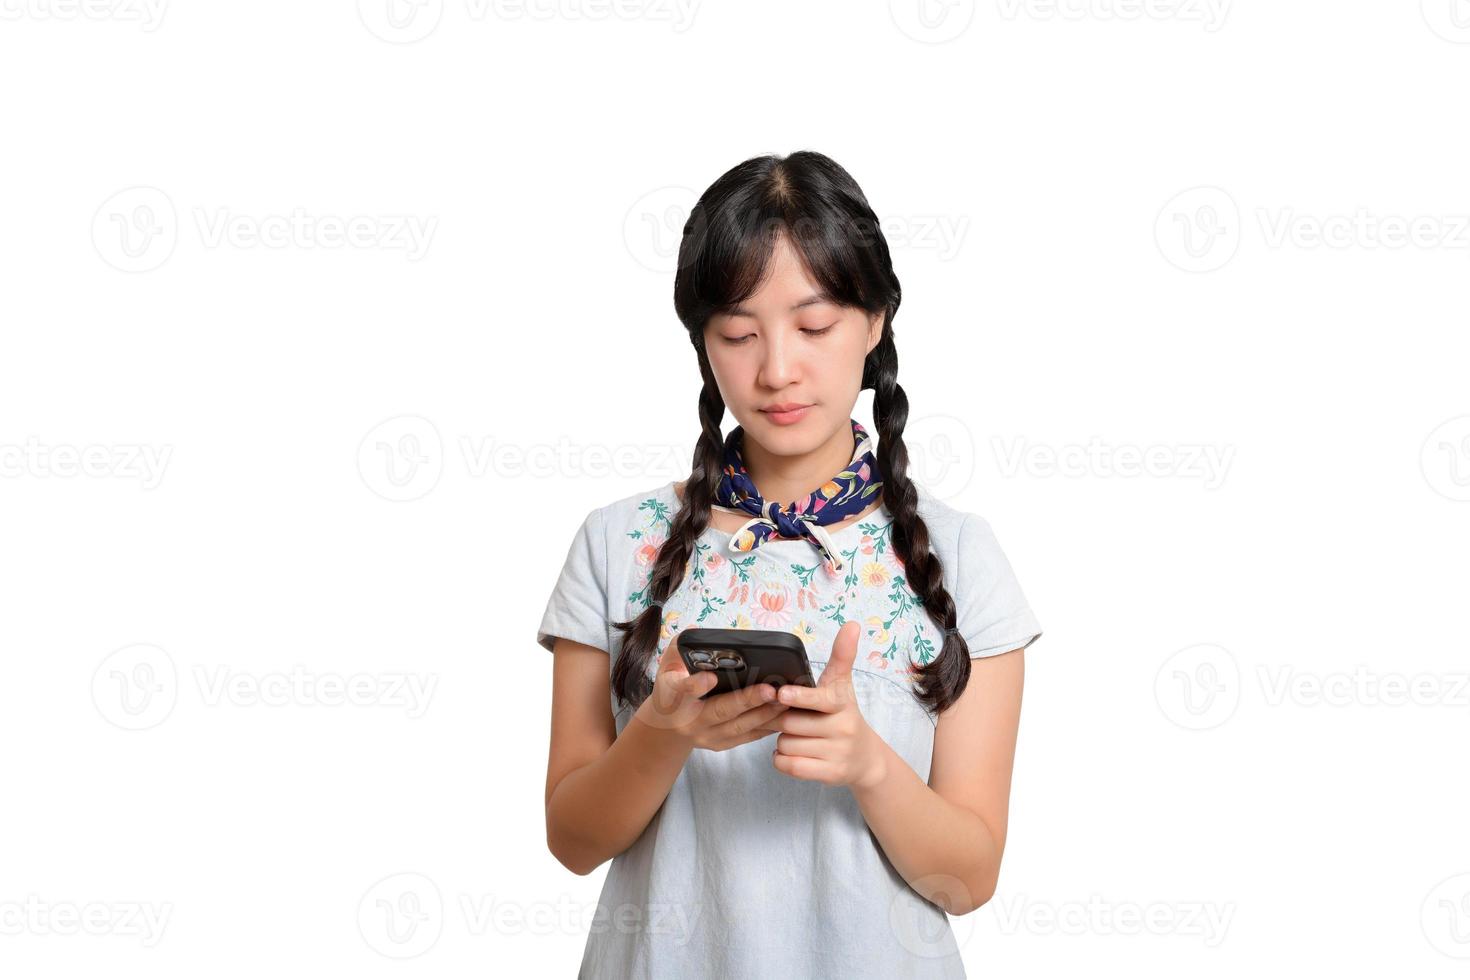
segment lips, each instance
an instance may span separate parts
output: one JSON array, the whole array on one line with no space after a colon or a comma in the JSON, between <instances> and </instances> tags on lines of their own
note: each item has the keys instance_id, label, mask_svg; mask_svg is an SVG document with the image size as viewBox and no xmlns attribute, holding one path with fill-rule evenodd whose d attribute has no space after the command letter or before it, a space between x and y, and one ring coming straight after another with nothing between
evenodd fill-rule
<instances>
[{"instance_id":1,"label":"lips","mask_svg":"<svg viewBox=\"0 0 1470 980\"><path fill-rule=\"evenodd\" d=\"M772 406L761 410L773 424L784 426L797 423L807 415L812 406L799 403L786 403L782 405Z\"/></svg>"}]
</instances>

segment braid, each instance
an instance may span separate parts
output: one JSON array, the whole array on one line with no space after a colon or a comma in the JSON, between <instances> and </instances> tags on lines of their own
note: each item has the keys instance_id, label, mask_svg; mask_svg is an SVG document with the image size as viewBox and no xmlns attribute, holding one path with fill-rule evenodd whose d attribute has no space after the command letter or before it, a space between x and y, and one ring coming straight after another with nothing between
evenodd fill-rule
<instances>
[{"instance_id":1,"label":"braid","mask_svg":"<svg viewBox=\"0 0 1470 980\"><path fill-rule=\"evenodd\" d=\"M645 674L656 650L663 620L663 604L687 576L697 540L708 526L712 502L720 480L724 443L720 425L726 409L701 343L695 343L703 384L698 404L701 433L694 452L692 469L683 491L684 502L674 518L668 538L660 548L651 573L648 606L633 619L612 624L625 635L612 675L613 689L622 704L633 705L643 702L653 689Z\"/></svg>"},{"instance_id":2,"label":"braid","mask_svg":"<svg viewBox=\"0 0 1470 980\"><path fill-rule=\"evenodd\" d=\"M893 518L892 545L904 567L909 586L942 633L942 644L936 657L918 669L917 696L937 715L956 701L967 685L971 669L967 645L957 630L957 615L954 601L942 581L942 563L931 549L928 527L918 513L918 492L908 476L908 452L902 436L908 418L908 400L897 380L897 351L892 337L890 312L886 317L881 339L869 354L864 373L864 383L874 387L874 417L879 432L878 460L883 479L882 495Z\"/></svg>"}]
</instances>

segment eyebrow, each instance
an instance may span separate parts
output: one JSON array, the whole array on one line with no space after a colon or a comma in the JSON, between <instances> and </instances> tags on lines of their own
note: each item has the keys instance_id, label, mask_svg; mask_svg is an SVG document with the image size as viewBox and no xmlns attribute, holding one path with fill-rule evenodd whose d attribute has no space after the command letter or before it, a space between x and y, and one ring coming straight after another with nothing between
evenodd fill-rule
<instances>
[{"instance_id":1,"label":"eyebrow","mask_svg":"<svg viewBox=\"0 0 1470 980\"><path fill-rule=\"evenodd\" d=\"M790 307L791 312L810 306L825 303L836 303L826 291L820 291L809 296ZM737 305L722 311L728 316L739 316L751 317L755 315L743 306Z\"/></svg>"}]
</instances>

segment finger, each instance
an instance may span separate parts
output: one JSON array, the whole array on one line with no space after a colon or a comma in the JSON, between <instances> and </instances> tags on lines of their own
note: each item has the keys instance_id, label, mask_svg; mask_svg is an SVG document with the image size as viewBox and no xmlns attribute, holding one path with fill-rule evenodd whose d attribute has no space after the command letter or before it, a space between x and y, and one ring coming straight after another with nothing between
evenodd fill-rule
<instances>
[{"instance_id":1,"label":"finger","mask_svg":"<svg viewBox=\"0 0 1470 980\"><path fill-rule=\"evenodd\" d=\"M757 706L741 714L720 726L717 730L722 734L729 735L740 734L755 729L770 731L774 730L768 726L778 717L789 710L788 706L777 703L770 703Z\"/></svg>"},{"instance_id":2,"label":"finger","mask_svg":"<svg viewBox=\"0 0 1470 980\"><path fill-rule=\"evenodd\" d=\"M661 655L657 672L662 673L666 672L685 675L689 673L678 650L678 639L677 634L672 637Z\"/></svg>"},{"instance_id":3,"label":"finger","mask_svg":"<svg viewBox=\"0 0 1470 980\"><path fill-rule=\"evenodd\" d=\"M680 678L677 683L686 694L698 697L703 695L716 687L718 683L718 677L712 672L702 671L695 675L686 675Z\"/></svg>"},{"instance_id":4,"label":"finger","mask_svg":"<svg viewBox=\"0 0 1470 980\"><path fill-rule=\"evenodd\" d=\"M806 736L829 737L828 721L832 716L826 713L780 705L778 706L787 710L766 723L772 730Z\"/></svg>"},{"instance_id":5,"label":"finger","mask_svg":"<svg viewBox=\"0 0 1470 980\"><path fill-rule=\"evenodd\" d=\"M763 729L757 729L732 738L724 746L728 748L769 737L773 734L771 731Z\"/></svg>"},{"instance_id":6,"label":"finger","mask_svg":"<svg viewBox=\"0 0 1470 980\"><path fill-rule=\"evenodd\" d=\"M708 690L710 685L700 677L688 677L665 672L655 676L650 698L657 712L664 715L672 715L692 699L698 697Z\"/></svg>"},{"instance_id":7,"label":"finger","mask_svg":"<svg viewBox=\"0 0 1470 980\"><path fill-rule=\"evenodd\" d=\"M776 751L786 756L820 759L826 759L833 751L833 742L829 739L783 733L777 737Z\"/></svg>"},{"instance_id":8,"label":"finger","mask_svg":"<svg viewBox=\"0 0 1470 980\"><path fill-rule=\"evenodd\" d=\"M830 686L846 681L850 681L861 630L856 620L850 620L838 630L833 642L831 656L818 681L819 686Z\"/></svg>"},{"instance_id":9,"label":"finger","mask_svg":"<svg viewBox=\"0 0 1470 980\"><path fill-rule=\"evenodd\" d=\"M789 756L777 750L772 753L772 764L775 769L791 777L805 780L826 783L831 779L830 773L831 767L826 761L799 756Z\"/></svg>"},{"instance_id":10,"label":"finger","mask_svg":"<svg viewBox=\"0 0 1470 980\"><path fill-rule=\"evenodd\" d=\"M712 720L717 723L725 722L752 708L775 700L775 688L769 684L757 684L718 695L710 700L709 706Z\"/></svg>"},{"instance_id":11,"label":"finger","mask_svg":"<svg viewBox=\"0 0 1470 980\"><path fill-rule=\"evenodd\" d=\"M814 688L793 684L786 684L779 689L778 700L784 704L805 709L830 713L840 710L846 703L844 689L841 685L819 686Z\"/></svg>"}]
</instances>

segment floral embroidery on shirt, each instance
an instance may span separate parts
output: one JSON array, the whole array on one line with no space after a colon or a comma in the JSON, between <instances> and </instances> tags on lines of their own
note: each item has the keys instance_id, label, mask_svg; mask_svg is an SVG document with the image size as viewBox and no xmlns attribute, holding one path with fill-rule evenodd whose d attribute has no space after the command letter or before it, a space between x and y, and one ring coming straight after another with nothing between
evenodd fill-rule
<instances>
[{"instance_id":1,"label":"floral embroidery on shirt","mask_svg":"<svg viewBox=\"0 0 1470 980\"><path fill-rule=\"evenodd\" d=\"M638 543L634 550L634 562L646 572L642 577L642 587L629 595L628 602L637 605L639 609L646 609L650 602L648 588L651 583L653 565L672 525L669 506L656 497L650 497L639 504L639 512L648 511L643 527L628 530L627 535Z\"/></svg>"},{"instance_id":2,"label":"floral embroidery on shirt","mask_svg":"<svg viewBox=\"0 0 1470 980\"><path fill-rule=\"evenodd\" d=\"M840 627L853 615L859 616L863 630L859 660L867 669L916 677L918 668L934 659L935 644L925 636L923 605L907 585L903 564L891 548L892 523L860 523L862 533L851 550L842 551L847 570L839 582L826 578L825 563L779 565L761 559L759 550L735 558L706 541L696 541L683 586L690 596L683 609L666 609L661 621L660 640L665 644L682 629L696 627L786 630L810 645L817 642L819 621L830 621ZM654 496L639 504L644 524L626 533L636 541L634 564L646 570L641 588L629 595L629 602L646 609L652 568L672 526L670 506Z\"/></svg>"}]
</instances>

